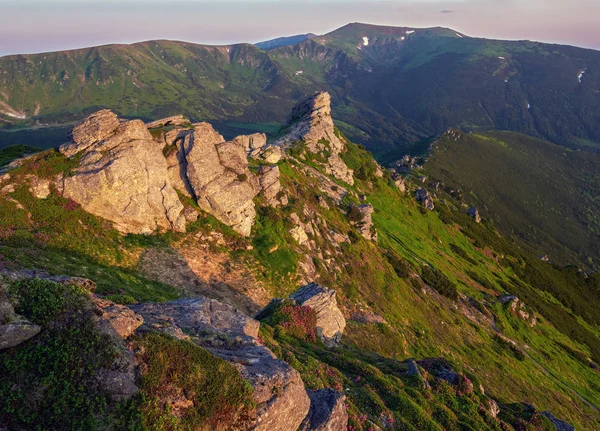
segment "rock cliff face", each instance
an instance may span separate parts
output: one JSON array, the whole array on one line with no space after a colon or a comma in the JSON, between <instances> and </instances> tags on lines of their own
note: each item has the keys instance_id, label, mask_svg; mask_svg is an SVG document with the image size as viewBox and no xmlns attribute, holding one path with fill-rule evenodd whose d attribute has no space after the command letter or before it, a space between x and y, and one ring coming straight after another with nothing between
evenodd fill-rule
<instances>
[{"instance_id":1,"label":"rock cliff face","mask_svg":"<svg viewBox=\"0 0 600 431\"><path fill-rule=\"evenodd\" d=\"M348 168L340 156L346 149L345 143L339 139L334 130L334 125L331 115L331 96L326 92L319 92L296 105L286 119L282 130L283 136L275 144L287 147L298 141L305 141L307 150L312 153L321 155L327 154L326 159L322 166L327 174L331 175L349 184L353 185L353 171Z\"/></svg>"}]
</instances>

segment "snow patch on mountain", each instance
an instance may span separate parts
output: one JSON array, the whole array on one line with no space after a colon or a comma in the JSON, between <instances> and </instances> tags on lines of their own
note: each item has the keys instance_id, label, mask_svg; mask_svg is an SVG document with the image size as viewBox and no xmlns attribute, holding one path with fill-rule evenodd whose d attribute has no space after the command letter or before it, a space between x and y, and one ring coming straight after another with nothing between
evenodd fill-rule
<instances>
[{"instance_id":1,"label":"snow patch on mountain","mask_svg":"<svg viewBox=\"0 0 600 431\"><path fill-rule=\"evenodd\" d=\"M585 73L585 70L581 70L578 75L578 81L581 85L582 82L582 79Z\"/></svg>"},{"instance_id":2,"label":"snow patch on mountain","mask_svg":"<svg viewBox=\"0 0 600 431\"><path fill-rule=\"evenodd\" d=\"M369 44L369 38L367 37L363 37L363 44L364 46L368 46Z\"/></svg>"}]
</instances>

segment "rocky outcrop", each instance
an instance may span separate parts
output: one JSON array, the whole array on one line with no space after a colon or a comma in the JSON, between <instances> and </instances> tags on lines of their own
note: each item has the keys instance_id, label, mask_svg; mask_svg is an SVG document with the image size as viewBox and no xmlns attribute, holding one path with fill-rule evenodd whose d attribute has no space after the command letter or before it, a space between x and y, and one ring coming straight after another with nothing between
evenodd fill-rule
<instances>
[{"instance_id":1,"label":"rocky outcrop","mask_svg":"<svg viewBox=\"0 0 600 431\"><path fill-rule=\"evenodd\" d=\"M309 412L310 402L299 373L287 364L276 358L270 350L257 342L259 322L245 315L234 308L206 298L179 299L163 304L140 304L129 307L143 317L147 327L169 334L179 339L191 340L234 365L254 389L254 400L257 406L257 420L252 429L259 431L284 431L297 429Z\"/></svg>"},{"instance_id":2,"label":"rocky outcrop","mask_svg":"<svg viewBox=\"0 0 600 431\"><path fill-rule=\"evenodd\" d=\"M281 205L285 206L288 202L288 198L282 190L280 180L280 171L278 166L263 166L258 170L260 188L268 204L273 207L277 207Z\"/></svg>"},{"instance_id":3,"label":"rocky outcrop","mask_svg":"<svg viewBox=\"0 0 600 431\"><path fill-rule=\"evenodd\" d=\"M426 188L421 188L416 191L416 199L418 202L422 202L424 208L431 211L435 208L434 204L433 199L429 193Z\"/></svg>"},{"instance_id":4,"label":"rocky outcrop","mask_svg":"<svg viewBox=\"0 0 600 431\"><path fill-rule=\"evenodd\" d=\"M112 111L104 110L89 116L73 130L71 142L60 147L60 151L69 158L79 154L81 160L73 175L61 180L58 189L67 197L80 204L84 210L113 222L115 228L125 233L150 233L158 229L184 231L191 214L186 214L175 189L196 200L201 209L211 214L243 235L249 235L256 215L253 200L259 190L258 181L248 168L248 152L260 151L267 141L264 133L238 137L229 143L207 123L192 124L183 116L171 117L146 124L138 120L121 122ZM158 135L149 133L149 128L158 129ZM36 187L40 194L45 194L45 187Z\"/></svg>"},{"instance_id":5,"label":"rocky outcrop","mask_svg":"<svg viewBox=\"0 0 600 431\"><path fill-rule=\"evenodd\" d=\"M60 151L67 156L81 155L81 159L78 166L73 171L73 175L64 177L59 187L64 197L69 198L80 204L84 210L111 221L116 229L125 233L148 234L158 229L184 231L186 222L182 213L183 207L168 177L166 161L162 152L162 146L153 140L144 123L138 120L119 123L114 114L109 111L102 111L87 118L73 130L73 142L62 146Z\"/></svg>"},{"instance_id":6,"label":"rocky outcrop","mask_svg":"<svg viewBox=\"0 0 600 431\"><path fill-rule=\"evenodd\" d=\"M498 302L502 303L507 305L510 312L525 321L529 323L529 325L533 327L537 324L537 320L534 314L527 311L525 304L518 297L511 295L503 295L498 298Z\"/></svg>"},{"instance_id":7,"label":"rocky outcrop","mask_svg":"<svg viewBox=\"0 0 600 431\"><path fill-rule=\"evenodd\" d=\"M316 283L311 283L302 287L289 297L295 300L299 305L311 307L316 313L317 321L317 332L322 341L326 344L330 346L336 345L341 340L346 324L345 318L337 306L336 291L320 285Z\"/></svg>"},{"instance_id":8,"label":"rocky outcrop","mask_svg":"<svg viewBox=\"0 0 600 431\"><path fill-rule=\"evenodd\" d=\"M340 156L346 149L346 145L335 133L334 125L331 115L331 96L326 92L319 92L297 104L287 118L281 132L284 136L277 141L277 145L287 147L299 141L305 141L307 150L314 154L322 155L326 161L321 164L326 173L349 184L353 185L353 171L349 169Z\"/></svg>"},{"instance_id":9,"label":"rocky outcrop","mask_svg":"<svg viewBox=\"0 0 600 431\"><path fill-rule=\"evenodd\" d=\"M481 217L478 210L475 206L471 206L468 211L468 215L473 218L476 223L480 223L481 221Z\"/></svg>"},{"instance_id":10,"label":"rocky outcrop","mask_svg":"<svg viewBox=\"0 0 600 431\"><path fill-rule=\"evenodd\" d=\"M179 172L181 180L176 183L195 198L200 208L209 213L241 234L246 236L250 234L256 213L253 199L259 191L258 181L248 168L248 163L244 139L239 137L229 143L207 123L193 124L193 131L177 137L176 141L171 144L176 146L175 152L178 165L174 166L174 161L172 156L169 164L171 168L171 178Z\"/></svg>"},{"instance_id":11,"label":"rocky outcrop","mask_svg":"<svg viewBox=\"0 0 600 431\"><path fill-rule=\"evenodd\" d=\"M21 316L15 313L15 311L7 296L1 290L0 292L0 351L16 346L36 336L40 332L41 327L30 322ZM0 285L0 290L3 289Z\"/></svg>"},{"instance_id":12,"label":"rocky outcrop","mask_svg":"<svg viewBox=\"0 0 600 431\"><path fill-rule=\"evenodd\" d=\"M324 389L320 390L307 390L310 401L310 409L308 414L297 431L346 431L348 422L348 414L345 405L346 396L343 394L332 389Z\"/></svg>"},{"instance_id":13,"label":"rocky outcrop","mask_svg":"<svg viewBox=\"0 0 600 431\"><path fill-rule=\"evenodd\" d=\"M348 213L348 217L350 224L356 227L364 238L376 242L378 238L373 223L371 214L374 212L373 206L369 204L357 205L352 204L352 205Z\"/></svg>"}]
</instances>

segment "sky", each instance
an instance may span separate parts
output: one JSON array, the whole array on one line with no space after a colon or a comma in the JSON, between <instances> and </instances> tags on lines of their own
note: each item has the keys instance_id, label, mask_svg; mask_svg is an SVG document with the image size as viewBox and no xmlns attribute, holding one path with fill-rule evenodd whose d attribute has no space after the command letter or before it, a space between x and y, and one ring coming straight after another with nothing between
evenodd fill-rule
<instances>
[{"instance_id":1,"label":"sky","mask_svg":"<svg viewBox=\"0 0 600 431\"><path fill-rule=\"evenodd\" d=\"M171 39L207 44L253 43L281 36L308 33L324 34L351 22L414 27L442 26L451 28L471 36L515 40L525 39L600 49L600 0L306 0L37 0L0 0L0 55L54 51L114 43L127 43L156 39Z\"/></svg>"}]
</instances>

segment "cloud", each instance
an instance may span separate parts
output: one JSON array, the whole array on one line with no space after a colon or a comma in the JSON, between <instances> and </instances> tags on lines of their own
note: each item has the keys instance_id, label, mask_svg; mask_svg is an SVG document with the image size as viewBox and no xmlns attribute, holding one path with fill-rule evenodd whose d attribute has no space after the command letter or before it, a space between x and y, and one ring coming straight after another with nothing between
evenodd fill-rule
<instances>
[{"instance_id":1,"label":"cloud","mask_svg":"<svg viewBox=\"0 0 600 431\"><path fill-rule=\"evenodd\" d=\"M442 10L441 9L440 14L451 14L456 12L453 10Z\"/></svg>"}]
</instances>

